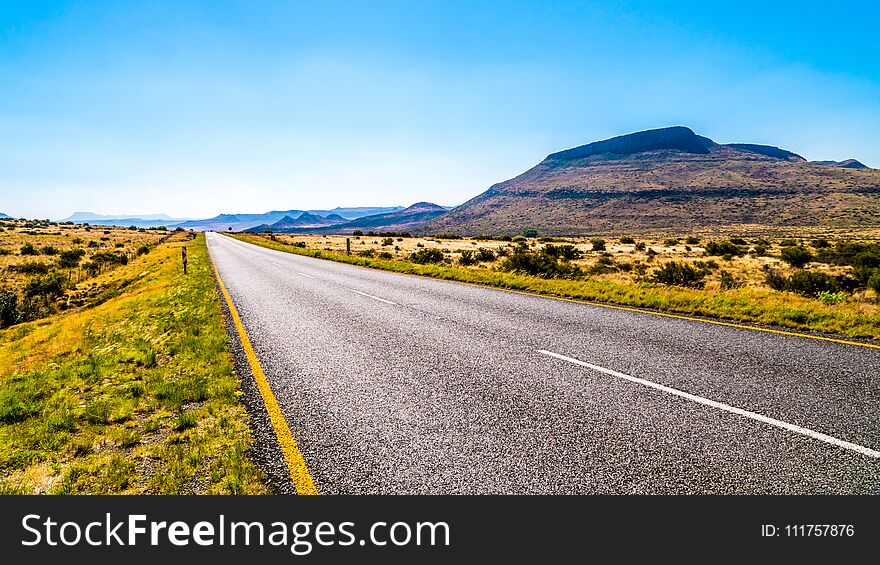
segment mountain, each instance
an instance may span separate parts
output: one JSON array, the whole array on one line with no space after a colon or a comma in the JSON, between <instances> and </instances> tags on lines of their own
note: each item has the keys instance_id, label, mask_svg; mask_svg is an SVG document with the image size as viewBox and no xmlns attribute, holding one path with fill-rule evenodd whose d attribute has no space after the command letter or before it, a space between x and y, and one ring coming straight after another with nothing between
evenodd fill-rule
<instances>
[{"instance_id":1,"label":"mountain","mask_svg":"<svg viewBox=\"0 0 880 565\"><path fill-rule=\"evenodd\" d=\"M0 219L12 219L12 217L4 213L0 213Z\"/></svg>"},{"instance_id":2,"label":"mountain","mask_svg":"<svg viewBox=\"0 0 880 565\"><path fill-rule=\"evenodd\" d=\"M826 166L807 162L795 153L767 145L717 143L685 127L677 126L625 135L552 154L521 175L490 187L487 191L432 221L424 230L430 232L454 232L462 234L519 234L525 229L535 229L540 234L565 235L624 232L674 231L680 233L698 229L758 230L762 226L818 226L835 227L880 226L880 171Z\"/></svg>"},{"instance_id":3,"label":"mountain","mask_svg":"<svg viewBox=\"0 0 880 565\"><path fill-rule=\"evenodd\" d=\"M275 229L274 225L271 229L280 233L351 234L354 230L384 232L419 231L430 221L447 212L447 208L426 202L420 202L403 209L386 213L365 216L354 220L323 227Z\"/></svg>"},{"instance_id":4,"label":"mountain","mask_svg":"<svg viewBox=\"0 0 880 565\"><path fill-rule=\"evenodd\" d=\"M302 228L315 228L337 224L348 221L337 214L332 214L326 217L313 214L308 212L304 212L295 219L290 216L286 216L277 222L270 224L263 224L250 228L244 231L251 232L259 232L270 231L282 233L286 231Z\"/></svg>"},{"instance_id":5,"label":"mountain","mask_svg":"<svg viewBox=\"0 0 880 565\"><path fill-rule=\"evenodd\" d=\"M311 210L307 211L299 210L273 211L261 214L221 214L212 218L184 222L175 225L187 229L198 231L245 231L254 228L263 228L257 231L272 229L271 225L287 217L292 218L298 218L305 212L318 216L328 217L335 214L343 221L359 218L371 214L377 214L396 211L402 207L360 207L358 208L336 208L332 210Z\"/></svg>"},{"instance_id":6,"label":"mountain","mask_svg":"<svg viewBox=\"0 0 880 565\"><path fill-rule=\"evenodd\" d=\"M811 163L820 165L854 169L866 169L870 168L858 161L854 159L846 159L848 160L840 161L827 160L825 161L812 161Z\"/></svg>"},{"instance_id":7,"label":"mountain","mask_svg":"<svg viewBox=\"0 0 880 565\"><path fill-rule=\"evenodd\" d=\"M126 214L106 215L89 212L77 212L59 221L71 221L77 223L87 222L94 223L99 221L132 219L143 220L157 220L165 222L171 222L184 220L172 218L166 214L162 213L158 214Z\"/></svg>"}]
</instances>

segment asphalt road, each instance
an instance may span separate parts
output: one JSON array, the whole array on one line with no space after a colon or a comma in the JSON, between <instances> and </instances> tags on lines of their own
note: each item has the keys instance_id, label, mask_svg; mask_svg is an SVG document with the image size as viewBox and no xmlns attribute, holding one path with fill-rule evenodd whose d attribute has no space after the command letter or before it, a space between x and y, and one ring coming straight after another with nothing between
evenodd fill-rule
<instances>
[{"instance_id":1,"label":"asphalt road","mask_svg":"<svg viewBox=\"0 0 880 565\"><path fill-rule=\"evenodd\" d=\"M209 249L320 493L880 493L880 350L876 349L617 310L383 272L273 251L209 232ZM272 429L256 421L261 444L272 442Z\"/></svg>"}]
</instances>

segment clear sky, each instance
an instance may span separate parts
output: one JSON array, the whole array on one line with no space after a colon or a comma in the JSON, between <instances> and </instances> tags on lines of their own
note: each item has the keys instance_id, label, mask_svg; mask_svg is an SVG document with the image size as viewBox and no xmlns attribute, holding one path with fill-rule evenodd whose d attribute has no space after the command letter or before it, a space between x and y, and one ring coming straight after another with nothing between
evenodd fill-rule
<instances>
[{"instance_id":1,"label":"clear sky","mask_svg":"<svg viewBox=\"0 0 880 565\"><path fill-rule=\"evenodd\" d=\"M877 2L630 1L582 2L377 1L41 2L37 0L0 3L0 211L16 216L61 218L77 210L104 213L165 213L179 217L205 217L221 213L368 205L407 205L420 200L455 205L534 165L550 152L637 130L680 124L718 141L776 144L814 160L854 158L880 168L880 49Z\"/></svg>"}]
</instances>

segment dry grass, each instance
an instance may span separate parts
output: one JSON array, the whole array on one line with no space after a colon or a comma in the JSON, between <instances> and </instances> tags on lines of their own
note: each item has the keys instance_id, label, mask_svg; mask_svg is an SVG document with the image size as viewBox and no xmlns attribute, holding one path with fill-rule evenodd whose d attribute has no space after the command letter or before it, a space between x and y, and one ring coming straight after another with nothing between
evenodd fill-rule
<instances>
[{"instance_id":1,"label":"dry grass","mask_svg":"<svg viewBox=\"0 0 880 565\"><path fill-rule=\"evenodd\" d=\"M703 243L686 245L684 236L677 245L664 244L665 236L637 240L646 244L643 251L636 250L635 244L623 244L607 239L605 251L593 251L591 241L585 238L555 238L553 245L575 245L585 256L572 262L588 273L601 261L611 259L614 269L609 273L589 274L583 279L546 278L499 271L500 259L471 266L457 264L463 250L483 248L512 251L514 242L469 239L393 238L392 245L382 245L385 238L377 236L351 238L352 256L345 256L345 236L237 234L236 238L276 249L387 270L562 296L664 310L745 322L749 322L863 338L880 339L880 306L872 290L858 291L841 304L827 305L816 299L770 289L765 282L765 268L773 268L789 274L792 270L779 257L781 239L772 240L763 257L752 254L728 258L705 256ZM714 261L717 265L702 289L677 287L650 282L650 275L663 265L672 261L691 263ZM422 265L407 260L415 250L437 248L444 253L443 263ZM811 263L810 269L838 273L846 272L850 268ZM736 283L734 288L721 289L721 271L729 273ZM531 238L527 244L538 250L544 243ZM360 256L365 251L374 253L372 257ZM298 242L305 243L305 248L294 246Z\"/></svg>"}]
</instances>

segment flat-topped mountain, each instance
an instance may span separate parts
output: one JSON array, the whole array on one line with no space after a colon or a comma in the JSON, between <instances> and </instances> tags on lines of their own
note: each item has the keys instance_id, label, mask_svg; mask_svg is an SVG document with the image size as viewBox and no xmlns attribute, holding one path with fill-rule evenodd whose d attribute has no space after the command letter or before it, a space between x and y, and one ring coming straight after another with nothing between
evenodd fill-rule
<instances>
[{"instance_id":1,"label":"flat-topped mountain","mask_svg":"<svg viewBox=\"0 0 880 565\"><path fill-rule=\"evenodd\" d=\"M838 161L829 160L821 161L812 161L812 163L821 165L855 169L865 169L870 168L865 165L857 160L853 159L846 159L848 160Z\"/></svg>"},{"instance_id":2,"label":"flat-topped mountain","mask_svg":"<svg viewBox=\"0 0 880 565\"><path fill-rule=\"evenodd\" d=\"M755 226L817 226L840 227L880 225L880 171L810 163L796 153L768 145L746 144L719 144L684 127L678 126L625 135L554 153L525 173L499 184L431 222L423 231L468 233L517 234L526 229L535 229L541 234L570 235L616 232L678 231Z\"/></svg>"}]
</instances>

